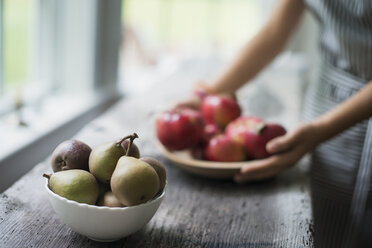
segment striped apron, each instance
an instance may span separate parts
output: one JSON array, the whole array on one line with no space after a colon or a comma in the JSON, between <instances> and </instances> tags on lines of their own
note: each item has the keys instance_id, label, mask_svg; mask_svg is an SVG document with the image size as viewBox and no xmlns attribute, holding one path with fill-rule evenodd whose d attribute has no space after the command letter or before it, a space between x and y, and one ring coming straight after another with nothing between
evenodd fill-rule
<instances>
[{"instance_id":1,"label":"striped apron","mask_svg":"<svg viewBox=\"0 0 372 248\"><path fill-rule=\"evenodd\" d=\"M315 247L348 247L372 247L372 189L371 185L372 163L372 118L356 125L317 147L312 155L311 183L313 212L315 231ZM307 92L303 111L305 120L311 120L325 113L344 101L372 80L372 0L305 0L308 7L315 16L320 26L319 45L322 59L317 80L310 85Z\"/></svg>"}]
</instances>

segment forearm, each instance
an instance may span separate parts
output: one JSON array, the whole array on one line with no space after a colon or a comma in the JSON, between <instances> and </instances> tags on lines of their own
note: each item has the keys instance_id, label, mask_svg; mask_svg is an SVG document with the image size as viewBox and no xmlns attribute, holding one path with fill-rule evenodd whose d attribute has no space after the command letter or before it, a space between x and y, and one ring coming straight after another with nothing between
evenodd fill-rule
<instances>
[{"instance_id":1,"label":"forearm","mask_svg":"<svg viewBox=\"0 0 372 248\"><path fill-rule=\"evenodd\" d=\"M249 42L240 55L223 74L218 77L213 86L214 93L233 93L248 81L255 77L265 66L271 62L276 55L281 52L284 46L282 39L279 43L279 37L270 37L275 35L270 33L270 28L266 28Z\"/></svg>"},{"instance_id":2,"label":"forearm","mask_svg":"<svg viewBox=\"0 0 372 248\"><path fill-rule=\"evenodd\" d=\"M318 144L340 133L346 129L372 116L372 80L369 83L350 98L329 112L321 116L312 122L315 127L318 131Z\"/></svg>"},{"instance_id":3,"label":"forearm","mask_svg":"<svg viewBox=\"0 0 372 248\"><path fill-rule=\"evenodd\" d=\"M249 80L253 78L282 51L296 26L303 12L304 6L302 0L280 0L269 20L259 33L251 40L231 65L212 85L211 89L216 93L233 93Z\"/></svg>"}]
</instances>

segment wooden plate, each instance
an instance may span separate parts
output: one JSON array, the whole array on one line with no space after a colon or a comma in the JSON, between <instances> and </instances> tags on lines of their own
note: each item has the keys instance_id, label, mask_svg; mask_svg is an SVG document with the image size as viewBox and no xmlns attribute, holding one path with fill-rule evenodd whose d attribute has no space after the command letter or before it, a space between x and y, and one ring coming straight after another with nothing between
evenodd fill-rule
<instances>
[{"instance_id":1,"label":"wooden plate","mask_svg":"<svg viewBox=\"0 0 372 248\"><path fill-rule=\"evenodd\" d=\"M231 178L240 171L241 167L251 162L246 161L242 162L216 162L201 160L194 159L191 155L189 151L170 151L166 149L157 139L156 144L161 151L163 155L182 169L191 173L211 178L223 179L227 179Z\"/></svg>"}]
</instances>

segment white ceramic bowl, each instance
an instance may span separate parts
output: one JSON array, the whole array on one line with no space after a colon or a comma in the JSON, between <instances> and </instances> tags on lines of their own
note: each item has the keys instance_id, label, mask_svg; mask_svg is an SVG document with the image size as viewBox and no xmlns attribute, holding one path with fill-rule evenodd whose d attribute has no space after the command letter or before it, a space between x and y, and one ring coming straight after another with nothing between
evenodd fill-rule
<instances>
[{"instance_id":1,"label":"white ceramic bowl","mask_svg":"<svg viewBox=\"0 0 372 248\"><path fill-rule=\"evenodd\" d=\"M69 200L56 194L50 190L47 182L45 186L49 200L53 208L62 221L66 224L73 230L95 241L108 242L114 241L125 237L141 229L145 224L149 222L156 212L160 205L165 195L165 188L161 195L160 195L148 202L139 205L128 207L110 207L90 205Z\"/></svg>"}]
</instances>

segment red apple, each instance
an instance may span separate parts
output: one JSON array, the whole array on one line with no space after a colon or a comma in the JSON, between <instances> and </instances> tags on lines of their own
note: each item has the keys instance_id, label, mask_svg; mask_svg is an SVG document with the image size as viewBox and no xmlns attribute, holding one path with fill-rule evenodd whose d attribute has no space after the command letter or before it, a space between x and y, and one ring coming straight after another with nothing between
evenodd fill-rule
<instances>
[{"instance_id":1,"label":"red apple","mask_svg":"<svg viewBox=\"0 0 372 248\"><path fill-rule=\"evenodd\" d=\"M156 122L156 133L158 138L163 145L167 148L171 150L181 150L193 147L200 142L203 136L203 131L204 125L202 116L200 112L192 109L184 108L178 108L170 111L164 112L157 117Z\"/></svg>"},{"instance_id":2,"label":"red apple","mask_svg":"<svg viewBox=\"0 0 372 248\"><path fill-rule=\"evenodd\" d=\"M201 107L202 114L206 123L213 123L217 124L220 128L224 129L227 124L233 120L240 116L241 112L240 106L238 104L234 99L226 97L214 95L209 95L204 98Z\"/></svg>"},{"instance_id":3,"label":"red apple","mask_svg":"<svg viewBox=\"0 0 372 248\"><path fill-rule=\"evenodd\" d=\"M246 133L250 130L258 123L263 123L263 120L258 117L252 116L242 116L228 124L225 130L225 133L235 141L243 145L244 143L244 137Z\"/></svg>"},{"instance_id":4,"label":"red apple","mask_svg":"<svg viewBox=\"0 0 372 248\"><path fill-rule=\"evenodd\" d=\"M204 156L207 160L224 162L236 162L245 160L246 156L244 146L234 141L230 137L221 134L214 137L210 140L205 148Z\"/></svg>"},{"instance_id":5,"label":"red apple","mask_svg":"<svg viewBox=\"0 0 372 248\"><path fill-rule=\"evenodd\" d=\"M207 142L212 138L217 135L222 133L221 129L215 124L213 123L209 123L204 126L203 139L206 143Z\"/></svg>"},{"instance_id":6,"label":"red apple","mask_svg":"<svg viewBox=\"0 0 372 248\"><path fill-rule=\"evenodd\" d=\"M282 126L278 124L271 124L257 123L254 128L249 130L244 136L244 145L249 155L255 159L259 159L269 157L270 155L266 150L266 145L268 141L279 136L286 134L286 130Z\"/></svg>"}]
</instances>

